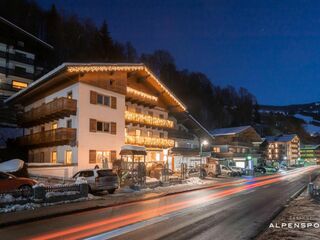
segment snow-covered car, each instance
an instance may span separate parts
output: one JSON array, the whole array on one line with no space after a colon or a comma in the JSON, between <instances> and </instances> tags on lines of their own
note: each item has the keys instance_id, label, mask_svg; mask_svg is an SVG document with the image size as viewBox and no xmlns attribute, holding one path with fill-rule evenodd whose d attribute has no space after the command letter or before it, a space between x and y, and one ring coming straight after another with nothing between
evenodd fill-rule
<instances>
[{"instance_id":1,"label":"snow-covered car","mask_svg":"<svg viewBox=\"0 0 320 240\"><path fill-rule=\"evenodd\" d=\"M89 170L84 170L80 171L73 176L73 179L77 180L77 178L87 179L86 180L89 186L89 192L102 191L108 191L108 193L113 194L115 191L119 186L119 182L118 175L111 170L113 169L87 169Z\"/></svg>"},{"instance_id":2,"label":"snow-covered car","mask_svg":"<svg viewBox=\"0 0 320 240\"><path fill-rule=\"evenodd\" d=\"M234 171L230 168L224 165L220 165L221 169L221 174L224 175L233 176L233 177L238 175L238 173Z\"/></svg>"},{"instance_id":3,"label":"snow-covered car","mask_svg":"<svg viewBox=\"0 0 320 240\"><path fill-rule=\"evenodd\" d=\"M32 192L32 186L38 183L34 180L29 178L17 177L16 177L13 175L8 173L0 172L0 193L8 192L13 191L19 189L19 190L23 190L23 194L27 195Z\"/></svg>"}]
</instances>

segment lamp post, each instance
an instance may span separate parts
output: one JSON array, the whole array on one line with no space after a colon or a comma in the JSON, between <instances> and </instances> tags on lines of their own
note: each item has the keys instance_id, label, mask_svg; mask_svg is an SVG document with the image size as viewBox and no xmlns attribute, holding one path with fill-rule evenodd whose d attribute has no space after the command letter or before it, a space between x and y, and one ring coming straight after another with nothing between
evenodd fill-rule
<instances>
[{"instance_id":1,"label":"lamp post","mask_svg":"<svg viewBox=\"0 0 320 240\"><path fill-rule=\"evenodd\" d=\"M203 146L204 146L208 145L208 141L207 140L203 140L200 144L200 163L199 174L201 178L201 172L202 162L202 158Z\"/></svg>"}]
</instances>

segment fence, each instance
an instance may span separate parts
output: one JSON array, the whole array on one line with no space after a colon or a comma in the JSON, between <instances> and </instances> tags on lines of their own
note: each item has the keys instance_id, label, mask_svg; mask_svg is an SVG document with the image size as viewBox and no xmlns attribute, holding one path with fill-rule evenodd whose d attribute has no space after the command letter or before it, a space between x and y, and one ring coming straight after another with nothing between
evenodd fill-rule
<instances>
[{"instance_id":1,"label":"fence","mask_svg":"<svg viewBox=\"0 0 320 240\"><path fill-rule=\"evenodd\" d=\"M76 200L76 199L88 197L88 184L84 183L79 184L62 185L54 186L41 186L41 185L33 187L32 190L17 190L0 193L0 208L4 207L10 204L15 204L38 203L51 203L65 201Z\"/></svg>"}]
</instances>

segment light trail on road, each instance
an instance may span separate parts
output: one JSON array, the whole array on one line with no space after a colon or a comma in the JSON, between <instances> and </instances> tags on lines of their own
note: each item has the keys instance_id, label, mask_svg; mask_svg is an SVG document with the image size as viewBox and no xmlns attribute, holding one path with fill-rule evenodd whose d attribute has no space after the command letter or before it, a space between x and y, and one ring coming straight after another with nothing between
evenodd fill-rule
<instances>
[{"instance_id":1,"label":"light trail on road","mask_svg":"<svg viewBox=\"0 0 320 240\"><path fill-rule=\"evenodd\" d=\"M203 196L177 202L162 206L152 208L148 210L138 211L133 213L94 222L71 227L66 229L50 233L47 233L40 235L28 239L40 240L47 239L81 239L99 234L123 227L132 224L168 214L192 207L207 203L211 201L234 195L235 194L250 190L282 181L313 171L315 168L311 167L309 168L299 169L286 174L277 174L268 176L264 176L250 179L245 179L237 181L217 184L217 185L207 189L220 189L226 187L233 187L230 189L223 190ZM140 204L144 204L148 202L155 202L152 200L141 201ZM242 186L236 186L240 184L246 184ZM116 207L118 208L123 207L123 205ZM167 197L173 198L175 195Z\"/></svg>"}]
</instances>

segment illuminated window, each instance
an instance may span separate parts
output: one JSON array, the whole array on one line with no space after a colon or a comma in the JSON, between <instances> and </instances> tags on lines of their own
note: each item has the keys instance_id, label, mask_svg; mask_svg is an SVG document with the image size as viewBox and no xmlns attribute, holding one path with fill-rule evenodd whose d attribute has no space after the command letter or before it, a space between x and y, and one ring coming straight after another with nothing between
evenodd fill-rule
<instances>
[{"instance_id":1,"label":"illuminated window","mask_svg":"<svg viewBox=\"0 0 320 240\"><path fill-rule=\"evenodd\" d=\"M52 130L57 129L58 128L58 124L56 122L51 124L53 125L51 126Z\"/></svg>"},{"instance_id":2,"label":"illuminated window","mask_svg":"<svg viewBox=\"0 0 320 240\"><path fill-rule=\"evenodd\" d=\"M159 138L164 138L164 133L162 132L159 133Z\"/></svg>"},{"instance_id":3,"label":"illuminated window","mask_svg":"<svg viewBox=\"0 0 320 240\"><path fill-rule=\"evenodd\" d=\"M148 137L152 137L152 133L153 135L152 131L147 131L147 135Z\"/></svg>"},{"instance_id":4,"label":"illuminated window","mask_svg":"<svg viewBox=\"0 0 320 240\"><path fill-rule=\"evenodd\" d=\"M142 130L138 129L135 131L136 135L137 136L141 136L141 131Z\"/></svg>"},{"instance_id":5,"label":"illuminated window","mask_svg":"<svg viewBox=\"0 0 320 240\"><path fill-rule=\"evenodd\" d=\"M55 151L53 151L51 155L51 162L53 163L57 163L57 152Z\"/></svg>"},{"instance_id":6,"label":"illuminated window","mask_svg":"<svg viewBox=\"0 0 320 240\"><path fill-rule=\"evenodd\" d=\"M125 136L127 136L128 132L128 130L129 129L125 128Z\"/></svg>"},{"instance_id":7,"label":"illuminated window","mask_svg":"<svg viewBox=\"0 0 320 240\"><path fill-rule=\"evenodd\" d=\"M70 150L66 150L65 163L66 164L72 164L72 151Z\"/></svg>"},{"instance_id":8,"label":"illuminated window","mask_svg":"<svg viewBox=\"0 0 320 240\"><path fill-rule=\"evenodd\" d=\"M71 91L67 93L67 97L68 99L72 99L72 91Z\"/></svg>"},{"instance_id":9,"label":"illuminated window","mask_svg":"<svg viewBox=\"0 0 320 240\"><path fill-rule=\"evenodd\" d=\"M27 87L28 85L29 84L24 82L13 80L12 83L12 87L18 89L23 89Z\"/></svg>"}]
</instances>

